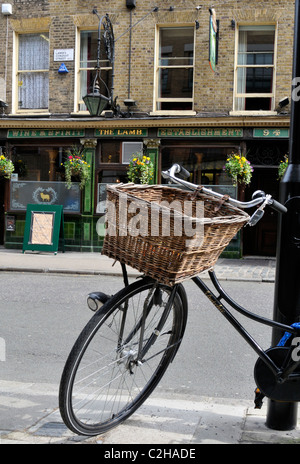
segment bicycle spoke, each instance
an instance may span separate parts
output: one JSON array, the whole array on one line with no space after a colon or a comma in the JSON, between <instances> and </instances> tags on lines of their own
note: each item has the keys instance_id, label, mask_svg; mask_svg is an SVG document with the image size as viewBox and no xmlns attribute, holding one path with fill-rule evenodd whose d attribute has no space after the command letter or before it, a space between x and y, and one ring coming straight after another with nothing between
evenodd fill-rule
<instances>
[{"instance_id":1,"label":"bicycle spoke","mask_svg":"<svg viewBox=\"0 0 300 464\"><path fill-rule=\"evenodd\" d=\"M102 320L96 313L78 343L74 348L75 354L70 356L70 365L65 375L67 388L63 390L64 384L62 380L60 404L63 418L72 430L88 434L99 433L110 428L126 418L146 399L158 382L169 364L172 352L176 350L181 340L180 331L181 306L178 297L170 302L171 289L167 287L159 287L159 294L155 300L153 296L158 286L143 281L134 283L130 288L120 292L121 297L109 300Z\"/></svg>"}]
</instances>

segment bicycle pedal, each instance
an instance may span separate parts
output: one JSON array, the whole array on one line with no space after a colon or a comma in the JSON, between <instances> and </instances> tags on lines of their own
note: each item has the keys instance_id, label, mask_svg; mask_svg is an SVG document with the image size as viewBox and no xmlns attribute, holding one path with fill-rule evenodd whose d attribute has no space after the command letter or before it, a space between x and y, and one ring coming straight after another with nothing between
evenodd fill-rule
<instances>
[{"instance_id":1,"label":"bicycle pedal","mask_svg":"<svg viewBox=\"0 0 300 464\"><path fill-rule=\"evenodd\" d=\"M261 389L257 388L255 390L255 399L254 401L255 405L255 409L261 409L263 405L263 401L262 401L265 396L260 390Z\"/></svg>"}]
</instances>

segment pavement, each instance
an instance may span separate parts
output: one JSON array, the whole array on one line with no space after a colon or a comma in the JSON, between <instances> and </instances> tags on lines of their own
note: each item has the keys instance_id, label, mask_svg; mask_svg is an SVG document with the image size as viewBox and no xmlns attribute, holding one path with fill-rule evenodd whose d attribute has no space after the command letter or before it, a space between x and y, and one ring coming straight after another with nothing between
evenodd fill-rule
<instances>
[{"instance_id":1,"label":"pavement","mask_svg":"<svg viewBox=\"0 0 300 464\"><path fill-rule=\"evenodd\" d=\"M268 401L266 400L261 410L254 409L253 399L243 400L224 398L177 396L161 398L153 394L140 409L123 424L109 432L97 437L86 437L74 435L63 424L57 407L51 407L56 402L58 386L33 383L8 382L0 380L0 414L5 423L0 424L0 444L97 444L102 446L103 453L112 453L105 456L130 459L133 461L146 456L152 458L159 448L166 449L187 450L191 453L199 444L300 444L300 419L295 430L289 431L270 430L266 425L267 409ZM21 250L10 250L0 247L0 272L41 272L46 273L96 275L121 275L120 264L98 253L83 253L69 252L54 254L25 251L24 255ZM239 260L220 259L214 268L219 279L264 282L274 282L276 265L275 259L253 257ZM132 450L139 444L146 445L145 451L138 456L133 454L117 455L121 449ZM14 422L8 419L15 414L19 414L22 425L16 430L10 425ZM134 269L128 269L129 276L134 276L138 274ZM203 273L202 278L208 278L207 273Z\"/></svg>"},{"instance_id":2,"label":"pavement","mask_svg":"<svg viewBox=\"0 0 300 464\"><path fill-rule=\"evenodd\" d=\"M69 252L55 254L27 251L7 249L0 247L0 271L25 272L62 273L90 275L119 275L122 273L120 264L109 258L99 253ZM268 258L251 257L246 259L226 259L220 258L214 268L219 279L222 280L238 280L264 282L274 282L276 265L276 259ZM141 274L132 268L128 268L128 276L135 276ZM201 274L203 278L208 278L207 271Z\"/></svg>"}]
</instances>

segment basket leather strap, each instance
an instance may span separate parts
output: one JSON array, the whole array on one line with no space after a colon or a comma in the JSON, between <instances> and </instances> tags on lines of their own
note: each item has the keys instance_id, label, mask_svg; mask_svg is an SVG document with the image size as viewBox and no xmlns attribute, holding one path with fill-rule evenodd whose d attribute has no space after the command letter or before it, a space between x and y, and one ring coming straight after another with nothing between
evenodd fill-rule
<instances>
[{"instance_id":1,"label":"basket leather strap","mask_svg":"<svg viewBox=\"0 0 300 464\"><path fill-rule=\"evenodd\" d=\"M189 197L190 200L195 200L197 198L198 194L202 193L203 188L204 187L200 185L193 191L194 192L190 194Z\"/></svg>"},{"instance_id":2,"label":"basket leather strap","mask_svg":"<svg viewBox=\"0 0 300 464\"><path fill-rule=\"evenodd\" d=\"M229 200L230 196L226 194L226 196L225 194L216 206L215 206L214 210L215 212L219 211L221 207L222 207L225 202Z\"/></svg>"}]
</instances>

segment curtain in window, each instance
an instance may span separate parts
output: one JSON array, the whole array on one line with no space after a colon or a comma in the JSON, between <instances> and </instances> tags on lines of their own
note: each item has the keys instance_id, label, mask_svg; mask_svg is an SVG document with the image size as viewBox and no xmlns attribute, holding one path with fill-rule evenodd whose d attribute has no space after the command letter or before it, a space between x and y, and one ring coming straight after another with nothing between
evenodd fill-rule
<instances>
[{"instance_id":1,"label":"curtain in window","mask_svg":"<svg viewBox=\"0 0 300 464\"><path fill-rule=\"evenodd\" d=\"M80 38L80 69L82 68L86 68L88 67L89 55L89 33L83 32L82 31ZM88 74L86 70L85 71L81 70L80 73L80 100L82 100L83 96L87 94L88 92ZM80 104L79 109L80 110L86 110L86 106L84 104Z\"/></svg>"},{"instance_id":2,"label":"curtain in window","mask_svg":"<svg viewBox=\"0 0 300 464\"><path fill-rule=\"evenodd\" d=\"M23 34L19 36L18 78L19 96L19 109L48 109L49 91L49 37L47 33L42 33L40 34Z\"/></svg>"},{"instance_id":3,"label":"curtain in window","mask_svg":"<svg viewBox=\"0 0 300 464\"><path fill-rule=\"evenodd\" d=\"M247 65L247 31L239 31L238 58L238 65ZM237 71L237 93L246 93L246 78L247 68L239 67ZM237 98L237 102L236 107L237 110L245 110L245 97L241 97Z\"/></svg>"}]
</instances>

